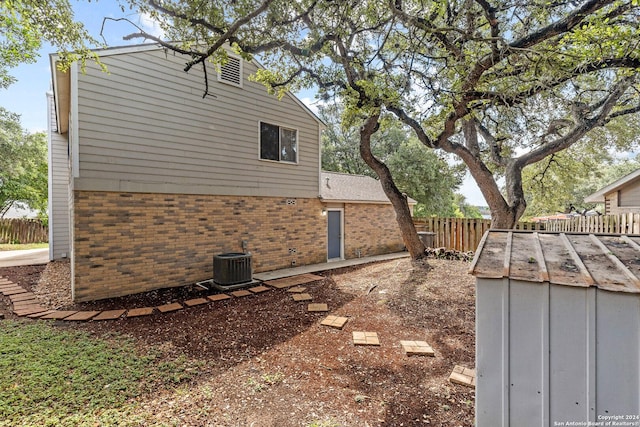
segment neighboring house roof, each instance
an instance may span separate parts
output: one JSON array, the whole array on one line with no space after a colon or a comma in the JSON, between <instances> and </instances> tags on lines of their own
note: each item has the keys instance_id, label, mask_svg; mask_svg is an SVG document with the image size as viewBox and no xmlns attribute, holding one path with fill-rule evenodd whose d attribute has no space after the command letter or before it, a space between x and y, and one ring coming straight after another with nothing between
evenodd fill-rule
<instances>
[{"instance_id":1,"label":"neighboring house roof","mask_svg":"<svg viewBox=\"0 0 640 427\"><path fill-rule=\"evenodd\" d=\"M605 203L605 195L618 190L622 187L632 182L640 177L640 168L603 188L592 194L586 197L585 197L584 201L588 203Z\"/></svg>"},{"instance_id":2,"label":"neighboring house roof","mask_svg":"<svg viewBox=\"0 0 640 427\"><path fill-rule=\"evenodd\" d=\"M368 203L390 203L390 202L384 191L380 182L374 178L362 175L355 175L321 171L320 196L323 201L333 202ZM408 204L414 204L418 203L414 199L408 198Z\"/></svg>"},{"instance_id":3,"label":"neighboring house roof","mask_svg":"<svg viewBox=\"0 0 640 427\"><path fill-rule=\"evenodd\" d=\"M68 124L70 112L71 92L71 86L75 83L71 81L71 71L62 71L58 69L57 64L59 58L57 54L50 54L50 69L52 73L53 90L55 102L56 116L59 133L66 133L68 130ZM99 49L92 49L101 57L106 57L108 56L166 49L157 43L148 43L136 45L115 47L110 47ZM319 123L322 128L326 128L327 124L321 119L307 106L303 102L290 92L286 92L286 95L290 97L304 110ZM264 68L257 60L252 61L258 68Z\"/></svg>"}]
</instances>

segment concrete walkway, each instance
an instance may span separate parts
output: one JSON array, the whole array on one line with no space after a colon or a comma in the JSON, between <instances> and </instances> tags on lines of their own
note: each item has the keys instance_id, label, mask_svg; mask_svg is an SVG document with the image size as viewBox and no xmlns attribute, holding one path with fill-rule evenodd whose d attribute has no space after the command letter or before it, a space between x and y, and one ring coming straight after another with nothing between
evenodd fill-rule
<instances>
[{"instance_id":1,"label":"concrete walkway","mask_svg":"<svg viewBox=\"0 0 640 427\"><path fill-rule=\"evenodd\" d=\"M42 248L40 249L17 250L11 251L0 251L0 268L18 266L47 264L49 261L49 248Z\"/></svg>"},{"instance_id":2,"label":"concrete walkway","mask_svg":"<svg viewBox=\"0 0 640 427\"><path fill-rule=\"evenodd\" d=\"M409 257L409 252L400 252L398 253L387 254L358 258L345 260L333 261L317 264L277 270L266 272L257 273L253 274L253 278L261 281L265 281L304 274L330 270L381 261L384 261Z\"/></svg>"}]
</instances>

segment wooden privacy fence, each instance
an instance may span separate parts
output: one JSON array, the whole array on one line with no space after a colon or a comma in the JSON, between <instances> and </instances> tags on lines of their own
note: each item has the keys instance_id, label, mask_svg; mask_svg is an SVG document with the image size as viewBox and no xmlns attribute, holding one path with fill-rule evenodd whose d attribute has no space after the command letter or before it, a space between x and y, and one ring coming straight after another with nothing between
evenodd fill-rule
<instances>
[{"instance_id":1,"label":"wooden privacy fence","mask_svg":"<svg viewBox=\"0 0 640 427\"><path fill-rule=\"evenodd\" d=\"M22 244L48 242L48 227L42 224L41 220L25 219L0 219L0 243L17 243Z\"/></svg>"},{"instance_id":2,"label":"wooden privacy fence","mask_svg":"<svg viewBox=\"0 0 640 427\"><path fill-rule=\"evenodd\" d=\"M434 233L433 237L434 241L433 247L443 247L454 250L467 252L468 251L475 251L484 233L490 228L491 220L470 218L444 218L431 217L427 218L413 218L418 232L429 232ZM545 224L541 223L525 222L519 222L516 228L522 230L545 230Z\"/></svg>"},{"instance_id":3,"label":"wooden privacy fence","mask_svg":"<svg viewBox=\"0 0 640 427\"><path fill-rule=\"evenodd\" d=\"M543 223L547 231L564 232L604 233L621 234L640 234L640 214L628 213L628 214L593 216L583 216L562 220L550 220Z\"/></svg>"},{"instance_id":4,"label":"wooden privacy fence","mask_svg":"<svg viewBox=\"0 0 640 427\"><path fill-rule=\"evenodd\" d=\"M483 219L457 218L413 218L418 232L433 232L433 247L441 247L461 251L475 251L483 235L490 227L491 221ZM552 220L536 222L519 222L516 229L558 232L589 233L634 234L640 234L640 214L629 213L630 214L594 216L582 216L564 220Z\"/></svg>"}]
</instances>

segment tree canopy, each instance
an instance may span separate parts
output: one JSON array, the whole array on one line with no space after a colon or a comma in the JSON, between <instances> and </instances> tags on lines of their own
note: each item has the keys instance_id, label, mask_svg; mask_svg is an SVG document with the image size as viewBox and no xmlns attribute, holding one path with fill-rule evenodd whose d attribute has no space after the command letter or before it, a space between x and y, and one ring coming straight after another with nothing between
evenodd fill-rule
<instances>
[{"instance_id":1,"label":"tree canopy","mask_svg":"<svg viewBox=\"0 0 640 427\"><path fill-rule=\"evenodd\" d=\"M29 134L20 125L19 116L0 107L0 217L1 219L12 206L27 207L39 211L42 215L46 214L48 194L47 143L46 135L42 132Z\"/></svg>"},{"instance_id":2,"label":"tree canopy","mask_svg":"<svg viewBox=\"0 0 640 427\"><path fill-rule=\"evenodd\" d=\"M522 179L524 169L572 146L593 130L640 111L638 72L640 68L640 5L638 0L431 0L356 0L338 1L320 0L213 1L207 2L185 1L129 0L133 4L160 21L166 33L164 40L139 30L129 37L153 40L187 56L184 70L226 60L220 47L229 42L241 56L258 55L265 68L255 77L274 92L314 85L322 97L338 96L350 110L347 120L361 124L361 156L377 175L395 208L406 245L414 256L421 250L403 198L386 166L370 152L371 136L380 129L380 121L391 115L412 128L423 147L457 155L467 166L491 208L493 226L510 229L523 214L527 204ZM166 40L189 40L175 44Z\"/></svg>"},{"instance_id":3,"label":"tree canopy","mask_svg":"<svg viewBox=\"0 0 640 427\"><path fill-rule=\"evenodd\" d=\"M466 170L462 164L450 164L436 152L432 150L424 150L417 138L405 129L396 121L389 121L372 137L372 153L388 166L399 190L418 202L414 209L414 216L429 216L433 215L446 217L461 216L468 207L455 193L462 181ZM361 158L359 149L360 145L359 129L355 126L345 126L340 119L344 111L339 104L328 104L319 108L319 116L328 125L322 137L322 166L323 170L371 176L377 178L376 174Z\"/></svg>"},{"instance_id":4,"label":"tree canopy","mask_svg":"<svg viewBox=\"0 0 640 427\"><path fill-rule=\"evenodd\" d=\"M81 23L75 22L73 12L68 0L1 0L0 5L0 88L5 88L15 81L14 77L10 75L9 69L23 63L32 63L36 61L38 56L38 51L42 45L43 41L47 41L60 50L61 61L62 67L68 67L70 63L76 60L84 61L89 58L97 59L97 55L89 50L87 44L96 42L90 36Z\"/></svg>"}]
</instances>

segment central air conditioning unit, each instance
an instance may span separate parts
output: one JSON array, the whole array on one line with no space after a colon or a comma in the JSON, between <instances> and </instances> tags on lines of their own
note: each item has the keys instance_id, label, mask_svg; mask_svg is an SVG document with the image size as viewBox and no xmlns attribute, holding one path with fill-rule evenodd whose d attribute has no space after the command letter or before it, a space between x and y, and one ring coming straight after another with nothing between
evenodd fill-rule
<instances>
[{"instance_id":1,"label":"central air conditioning unit","mask_svg":"<svg viewBox=\"0 0 640 427\"><path fill-rule=\"evenodd\" d=\"M252 282L252 277L251 254L239 253L222 253L224 254L215 255L213 261L213 282L218 285L225 286L231 286Z\"/></svg>"}]
</instances>

